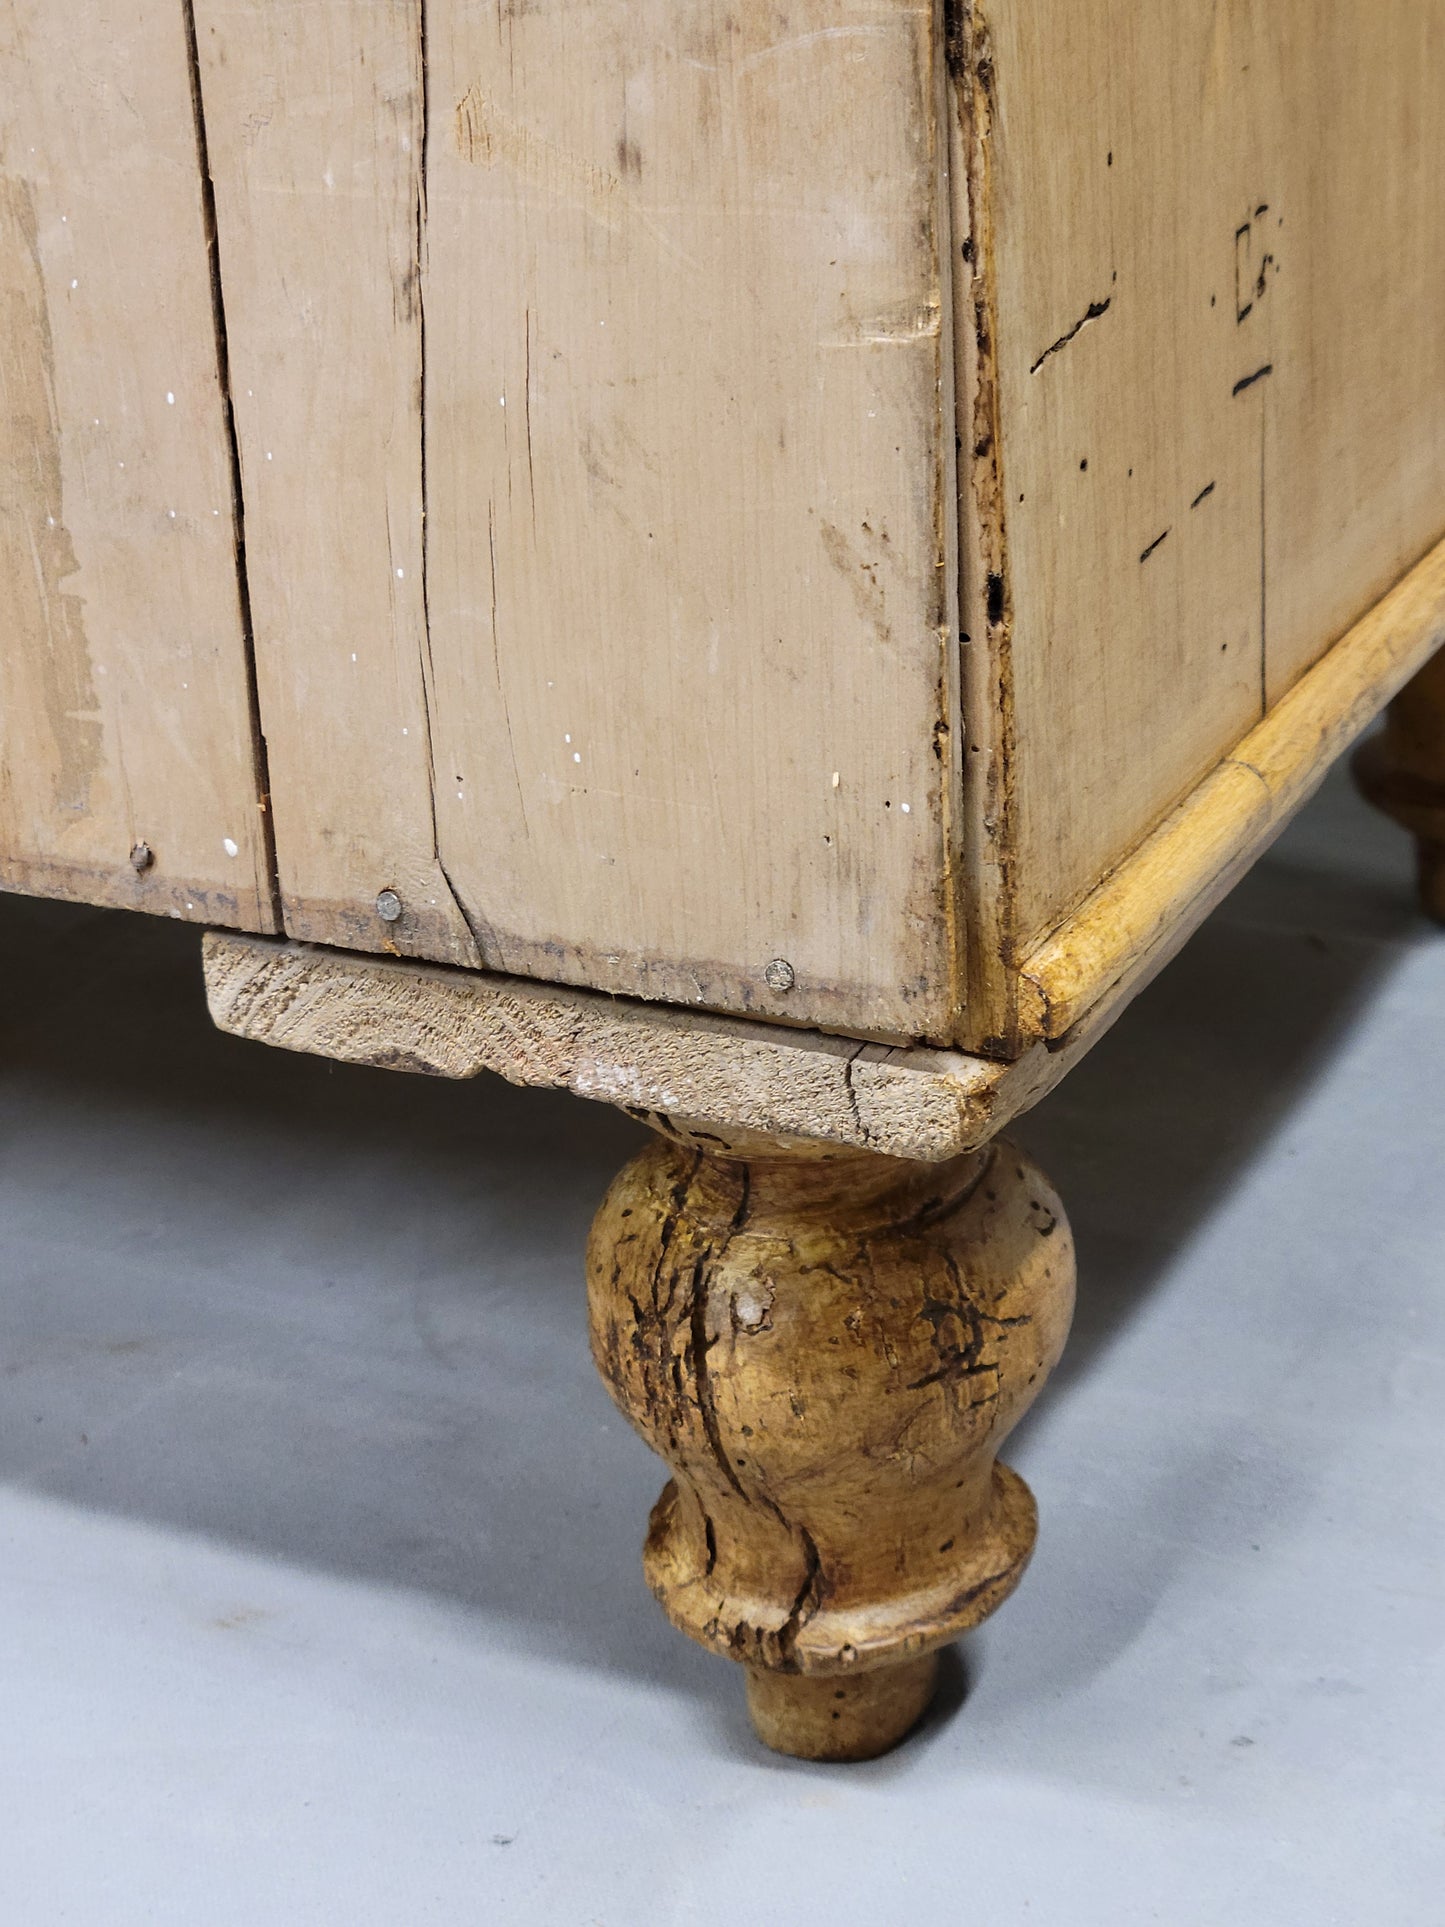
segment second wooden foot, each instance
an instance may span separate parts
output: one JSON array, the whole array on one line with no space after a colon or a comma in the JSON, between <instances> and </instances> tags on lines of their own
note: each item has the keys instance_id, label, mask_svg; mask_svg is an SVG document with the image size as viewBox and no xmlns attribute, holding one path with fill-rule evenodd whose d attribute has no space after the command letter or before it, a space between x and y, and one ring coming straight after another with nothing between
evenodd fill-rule
<instances>
[{"instance_id":1,"label":"second wooden foot","mask_svg":"<svg viewBox=\"0 0 1445 1927\"><path fill-rule=\"evenodd\" d=\"M1415 837L1420 903L1428 916L1445 925L1445 653L1437 654L1391 704L1384 730L1364 743L1355 755L1353 769L1363 795Z\"/></svg>"}]
</instances>

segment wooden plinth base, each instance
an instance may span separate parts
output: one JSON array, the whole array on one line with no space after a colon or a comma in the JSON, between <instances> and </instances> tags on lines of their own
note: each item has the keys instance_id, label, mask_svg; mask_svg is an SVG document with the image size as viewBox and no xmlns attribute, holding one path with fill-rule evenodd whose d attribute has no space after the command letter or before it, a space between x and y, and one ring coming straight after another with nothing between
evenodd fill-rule
<instances>
[{"instance_id":1,"label":"wooden plinth base","mask_svg":"<svg viewBox=\"0 0 1445 1927\"><path fill-rule=\"evenodd\" d=\"M1006 1142L939 1166L762 1139L702 1140L674 1131L646 1148L620 1176L598 1214L588 1254L593 1353L618 1405L675 1473L655 1508L644 1556L646 1578L673 1622L699 1642L747 1666L750 1708L761 1738L782 1751L817 1759L865 1759L894 1745L919 1718L932 1690L936 1649L988 1616L1018 1583L1036 1536L1035 1506L1021 1479L994 1462L998 1445L1035 1396L1063 1346L1073 1304L1073 1250L1062 1208L1041 1173Z\"/></svg>"},{"instance_id":2,"label":"wooden plinth base","mask_svg":"<svg viewBox=\"0 0 1445 1927\"><path fill-rule=\"evenodd\" d=\"M1435 656L1391 704L1384 730L1361 746L1352 763L1356 780L1366 798L1395 820L1416 839L1420 901L1427 915L1445 925L1445 653Z\"/></svg>"}]
</instances>

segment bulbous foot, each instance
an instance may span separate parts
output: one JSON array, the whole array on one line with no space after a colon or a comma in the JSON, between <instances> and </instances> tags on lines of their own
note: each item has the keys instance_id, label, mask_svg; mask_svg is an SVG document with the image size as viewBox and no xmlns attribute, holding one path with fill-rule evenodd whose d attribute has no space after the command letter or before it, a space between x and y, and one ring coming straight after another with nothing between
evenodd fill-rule
<instances>
[{"instance_id":1,"label":"bulbous foot","mask_svg":"<svg viewBox=\"0 0 1445 1927\"><path fill-rule=\"evenodd\" d=\"M1356 781L1364 796L1413 835L1416 841L1419 893L1422 909L1434 920L1445 925L1445 655L1436 655L1391 704L1384 729L1361 746L1352 761Z\"/></svg>"},{"instance_id":2,"label":"bulbous foot","mask_svg":"<svg viewBox=\"0 0 1445 1927\"><path fill-rule=\"evenodd\" d=\"M593 1353L616 1402L675 1473L655 1508L643 1558L647 1580L674 1623L701 1643L745 1664L753 1722L768 1745L808 1758L861 1759L888 1749L914 1725L932 1693L936 1649L988 1616L1018 1583L1036 1537L1036 1508L1021 1479L994 1461L998 1445L1034 1398L1066 1339L1073 1301L1073 1248L1061 1206L1040 1172L1006 1142L942 1166L915 1165L856 1151L674 1136L651 1143L618 1178L596 1218L588 1258Z\"/></svg>"}]
</instances>

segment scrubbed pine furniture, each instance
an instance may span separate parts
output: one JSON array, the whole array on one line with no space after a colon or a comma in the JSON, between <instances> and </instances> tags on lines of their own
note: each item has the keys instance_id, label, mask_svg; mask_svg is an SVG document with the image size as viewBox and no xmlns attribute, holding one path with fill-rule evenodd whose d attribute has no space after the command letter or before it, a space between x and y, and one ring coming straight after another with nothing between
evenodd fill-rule
<instances>
[{"instance_id":1,"label":"scrubbed pine furniture","mask_svg":"<svg viewBox=\"0 0 1445 1927\"><path fill-rule=\"evenodd\" d=\"M450 1077L489 1070L619 1104L657 1128L601 1207L588 1256L593 1351L615 1398L673 1469L646 1542L647 1579L683 1631L741 1662L762 1737L807 1757L866 1757L901 1737L928 1701L939 1647L990 1613L1018 1581L1036 1532L1031 1496L994 1455L1063 1347L1075 1280L1063 1206L999 1130L1047 1091L1173 952L1375 713L1398 700L1359 764L1365 789L1417 837L1427 907L1445 908L1445 438L1445 13L1431 0L984 0L742 0L85 0L0 0L0 880L7 888L148 910L203 923L209 1000L224 1028L286 1047Z\"/></svg>"}]
</instances>

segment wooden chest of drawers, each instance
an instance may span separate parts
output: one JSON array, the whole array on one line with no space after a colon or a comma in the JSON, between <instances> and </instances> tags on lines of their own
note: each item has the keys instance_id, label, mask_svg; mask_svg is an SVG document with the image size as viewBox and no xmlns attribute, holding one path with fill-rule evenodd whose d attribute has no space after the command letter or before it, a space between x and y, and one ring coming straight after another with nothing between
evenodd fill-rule
<instances>
[{"instance_id":1,"label":"wooden chest of drawers","mask_svg":"<svg viewBox=\"0 0 1445 1927\"><path fill-rule=\"evenodd\" d=\"M1032 1502L992 1453L1063 1343L1073 1273L1059 1204L994 1132L1046 1090L1179 944L1373 715L1418 675L1364 761L1365 786L1418 836L1428 902L1445 900L1445 614L1445 13L1433 1L925 0L573 0L0 0L0 886L194 919L206 939L213 1011L243 1035L404 1068L561 1084L649 1115L662 1135L604 1208L593 1248L594 1347L618 1399L677 1469L648 1541L650 1580L679 1624L747 1663L755 1717L775 1745L851 1757L891 1742L927 1697L935 1649L1012 1589L1033 1538Z\"/></svg>"}]
</instances>

